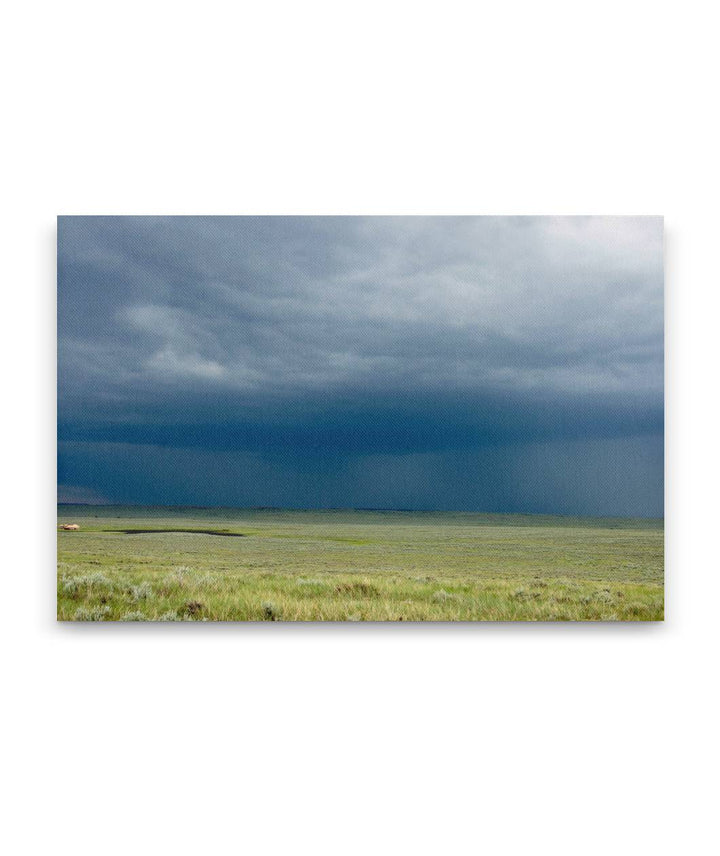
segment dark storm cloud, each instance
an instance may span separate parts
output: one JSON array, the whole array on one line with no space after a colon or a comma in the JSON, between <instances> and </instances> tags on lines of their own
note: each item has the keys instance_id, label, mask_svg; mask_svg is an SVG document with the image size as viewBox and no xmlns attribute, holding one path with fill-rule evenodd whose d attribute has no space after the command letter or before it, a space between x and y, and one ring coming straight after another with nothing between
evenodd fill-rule
<instances>
[{"instance_id":1,"label":"dark storm cloud","mask_svg":"<svg viewBox=\"0 0 720 856\"><path fill-rule=\"evenodd\" d=\"M611 516L663 516L663 440L658 435L615 439L557 440L438 452L380 453L350 455L289 451L264 454L142 444L65 442L60 444L63 481L88 486L81 489L62 485L58 492L62 501L95 503L108 498L107 487L112 486L112 500L122 503L294 507L360 507L431 510L469 510Z\"/></svg>"},{"instance_id":2,"label":"dark storm cloud","mask_svg":"<svg viewBox=\"0 0 720 856\"><path fill-rule=\"evenodd\" d=\"M265 461L307 458L317 472L321 457L346 474L344 491L337 485L332 504L341 504L361 480L351 467L358 456L443 454L480 447L662 435L663 320L662 222L654 218L191 218L60 218L58 254L59 372L59 438L68 444L113 444L261 455ZM87 479L82 486L108 492Z\"/></svg>"}]
</instances>

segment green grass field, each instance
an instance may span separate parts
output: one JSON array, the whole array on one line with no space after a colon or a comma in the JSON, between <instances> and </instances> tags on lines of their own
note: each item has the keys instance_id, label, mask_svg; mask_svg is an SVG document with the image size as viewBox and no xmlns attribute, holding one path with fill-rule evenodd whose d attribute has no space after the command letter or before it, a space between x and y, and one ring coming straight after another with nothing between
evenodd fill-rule
<instances>
[{"instance_id":1,"label":"green grass field","mask_svg":"<svg viewBox=\"0 0 720 856\"><path fill-rule=\"evenodd\" d=\"M317 512L58 506L58 524L78 523L80 531L58 531L58 620L99 621L263 621L446 621L663 620L663 521L582 519L537 516L384 512Z\"/></svg>"}]
</instances>

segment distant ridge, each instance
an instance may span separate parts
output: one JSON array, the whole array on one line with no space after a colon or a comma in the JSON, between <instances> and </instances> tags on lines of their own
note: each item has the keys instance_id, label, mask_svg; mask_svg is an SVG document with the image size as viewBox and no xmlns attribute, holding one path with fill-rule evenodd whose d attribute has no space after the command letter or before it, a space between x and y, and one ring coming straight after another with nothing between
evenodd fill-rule
<instances>
[{"instance_id":1,"label":"distant ridge","mask_svg":"<svg viewBox=\"0 0 720 856\"><path fill-rule=\"evenodd\" d=\"M649 525L655 527L664 526L664 517L633 517L554 514L539 512L457 510L357 507L310 508L304 507L252 506L151 505L120 503L106 503L98 504L74 502L57 502L57 509L77 509L78 513L96 510L94 516L137 517L158 517L164 514L171 517L185 515L213 517L243 514L304 515L398 515L404 518L415 517L432 517L455 518L483 525L561 525L576 526L580 525L603 526L607 528L636 528Z\"/></svg>"}]
</instances>

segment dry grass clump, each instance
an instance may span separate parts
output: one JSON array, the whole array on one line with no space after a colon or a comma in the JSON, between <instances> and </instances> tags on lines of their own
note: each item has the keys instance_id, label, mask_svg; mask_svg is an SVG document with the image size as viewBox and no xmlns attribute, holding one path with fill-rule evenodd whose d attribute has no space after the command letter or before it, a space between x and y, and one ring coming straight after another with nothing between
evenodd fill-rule
<instances>
[{"instance_id":1,"label":"dry grass clump","mask_svg":"<svg viewBox=\"0 0 720 856\"><path fill-rule=\"evenodd\" d=\"M525 588L518 588L513 592L512 597L517 600L524 600L540 598L542 593L534 591L529 591Z\"/></svg>"},{"instance_id":2,"label":"dry grass clump","mask_svg":"<svg viewBox=\"0 0 720 856\"><path fill-rule=\"evenodd\" d=\"M380 592L377 586L366 582L350 582L346 583L341 583L335 586L335 592L339 594L363 598L378 597Z\"/></svg>"},{"instance_id":3,"label":"dry grass clump","mask_svg":"<svg viewBox=\"0 0 720 856\"><path fill-rule=\"evenodd\" d=\"M460 597L458 594L449 592L443 589L441 589L433 593L432 598L433 602L438 603L444 603L448 601L456 601L460 599Z\"/></svg>"},{"instance_id":4,"label":"dry grass clump","mask_svg":"<svg viewBox=\"0 0 720 856\"><path fill-rule=\"evenodd\" d=\"M188 616L195 617L202 613L204 608L204 604L198 601L189 601L185 603L184 610Z\"/></svg>"}]
</instances>

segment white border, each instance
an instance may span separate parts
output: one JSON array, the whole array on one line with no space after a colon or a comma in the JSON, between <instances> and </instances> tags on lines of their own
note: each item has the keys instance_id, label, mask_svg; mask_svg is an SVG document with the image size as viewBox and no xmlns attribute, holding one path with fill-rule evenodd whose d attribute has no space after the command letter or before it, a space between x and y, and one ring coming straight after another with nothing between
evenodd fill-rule
<instances>
[{"instance_id":1,"label":"white border","mask_svg":"<svg viewBox=\"0 0 720 856\"><path fill-rule=\"evenodd\" d=\"M718 63L711 7L694 1L674 11L646 2L510 4L327 3L92 4L73 0L65 4L36 3L12 8L2 60L10 86L5 116L3 361L6 371L3 591L5 837L9 852L75 854L242 852L335 854L472 852L578 854L707 852L716 836L712 819L718 705L713 652L717 621L715 297L719 142L713 109ZM60 213L662 213L666 214L667 406L667 620L664 625L240 626L67 628L54 624L54 217Z\"/></svg>"}]
</instances>

